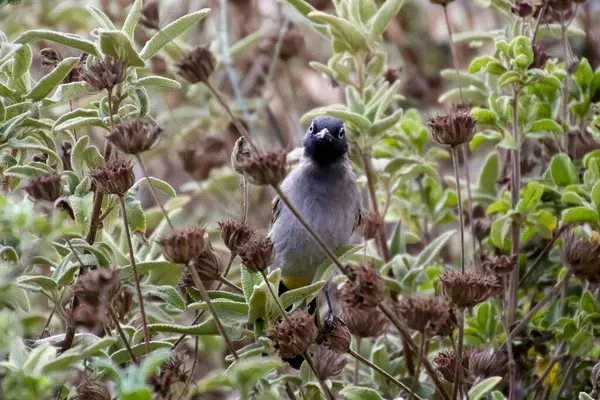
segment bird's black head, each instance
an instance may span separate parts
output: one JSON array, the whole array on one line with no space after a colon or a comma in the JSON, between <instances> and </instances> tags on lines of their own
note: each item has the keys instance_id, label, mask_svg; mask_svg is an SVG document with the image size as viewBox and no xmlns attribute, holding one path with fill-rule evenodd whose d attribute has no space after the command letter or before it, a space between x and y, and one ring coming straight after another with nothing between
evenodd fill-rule
<instances>
[{"instance_id":1,"label":"bird's black head","mask_svg":"<svg viewBox=\"0 0 600 400\"><path fill-rule=\"evenodd\" d=\"M344 157L348 150L344 126L342 121L336 118L328 116L319 116L312 121L304 137L303 143L305 150L305 155L320 165L328 165L337 161Z\"/></svg>"}]
</instances>

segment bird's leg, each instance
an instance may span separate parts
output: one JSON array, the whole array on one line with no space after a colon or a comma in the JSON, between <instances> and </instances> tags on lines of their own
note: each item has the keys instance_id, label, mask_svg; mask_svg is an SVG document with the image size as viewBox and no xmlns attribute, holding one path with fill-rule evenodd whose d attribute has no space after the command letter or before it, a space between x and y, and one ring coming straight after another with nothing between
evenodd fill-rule
<instances>
[{"instance_id":1,"label":"bird's leg","mask_svg":"<svg viewBox=\"0 0 600 400\"><path fill-rule=\"evenodd\" d=\"M333 309L332 304L329 293L329 283L325 286L324 292L328 307L329 310L328 315L332 315L333 313Z\"/></svg>"}]
</instances>

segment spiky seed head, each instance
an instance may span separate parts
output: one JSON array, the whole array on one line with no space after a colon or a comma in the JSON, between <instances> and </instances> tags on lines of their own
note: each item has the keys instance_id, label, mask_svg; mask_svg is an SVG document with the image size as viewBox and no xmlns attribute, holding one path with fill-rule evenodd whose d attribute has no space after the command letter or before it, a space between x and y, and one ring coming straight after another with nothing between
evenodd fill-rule
<instances>
[{"instance_id":1,"label":"spiky seed head","mask_svg":"<svg viewBox=\"0 0 600 400\"><path fill-rule=\"evenodd\" d=\"M240 174L243 174L242 165L246 163L249 159L251 155L251 152L248 144L243 136L239 136L236 140L231 156L231 163L234 170ZM236 129L236 133L239 134Z\"/></svg>"},{"instance_id":2,"label":"spiky seed head","mask_svg":"<svg viewBox=\"0 0 600 400\"><path fill-rule=\"evenodd\" d=\"M451 383L455 381L456 373L456 364L457 360L456 353L452 350L445 350L440 352L433 358L433 362L438 371L444 380ZM462 365L463 377L468 376L469 360L469 352L464 350L462 360Z\"/></svg>"},{"instance_id":3,"label":"spiky seed head","mask_svg":"<svg viewBox=\"0 0 600 400\"><path fill-rule=\"evenodd\" d=\"M439 277L438 290L450 303L459 308L470 308L502 292L503 286L500 282L499 278L493 275L478 273L480 272L466 271L464 272L452 270L445 270L444 274Z\"/></svg>"},{"instance_id":4,"label":"spiky seed head","mask_svg":"<svg viewBox=\"0 0 600 400\"><path fill-rule=\"evenodd\" d=\"M155 400L169 400L173 399L172 386L179 382L186 382L188 379L188 374L185 368L185 357L176 354L160 366L160 371L157 375L156 373L149 378L149 383L152 388Z\"/></svg>"},{"instance_id":5,"label":"spiky seed head","mask_svg":"<svg viewBox=\"0 0 600 400\"><path fill-rule=\"evenodd\" d=\"M133 119L116 125L107 138L113 145L123 153L135 155L147 151L153 147L162 131L160 127L149 122L137 119Z\"/></svg>"},{"instance_id":6,"label":"spiky seed head","mask_svg":"<svg viewBox=\"0 0 600 400\"><path fill-rule=\"evenodd\" d=\"M490 260L488 260L483 263L483 267L490 272L497 275L505 275L510 273L516 268L518 261L517 255L507 256L509 255L503 255L494 257Z\"/></svg>"},{"instance_id":7,"label":"spiky seed head","mask_svg":"<svg viewBox=\"0 0 600 400\"><path fill-rule=\"evenodd\" d=\"M594 239L585 239L579 238L575 232L570 231L563 234L563 242L561 248L561 256L564 263L573 271L574 275L581 279L585 279L591 282L596 282L600 281L600 242Z\"/></svg>"},{"instance_id":8,"label":"spiky seed head","mask_svg":"<svg viewBox=\"0 0 600 400\"><path fill-rule=\"evenodd\" d=\"M348 271L349 278L340 291L340 297L342 301L350 306L376 307L383 299L384 295L384 282L379 272L370 260Z\"/></svg>"},{"instance_id":9,"label":"spiky seed head","mask_svg":"<svg viewBox=\"0 0 600 400\"><path fill-rule=\"evenodd\" d=\"M470 142L475 133L476 121L471 115L469 107L465 107L461 105L453 105L452 109L429 119L427 123L432 141L438 144L454 147L464 143Z\"/></svg>"},{"instance_id":10,"label":"spiky seed head","mask_svg":"<svg viewBox=\"0 0 600 400\"><path fill-rule=\"evenodd\" d=\"M333 350L340 353L345 353L349 350L351 343L351 334L348 328L341 318L332 313L326 316L319 332L319 335L316 343L327 346Z\"/></svg>"},{"instance_id":11,"label":"spiky seed head","mask_svg":"<svg viewBox=\"0 0 600 400\"><path fill-rule=\"evenodd\" d=\"M142 7L140 19L140 23L147 28L151 29L160 30L159 23L160 18L159 15L159 6L158 1L154 0L148 2Z\"/></svg>"},{"instance_id":12,"label":"spiky seed head","mask_svg":"<svg viewBox=\"0 0 600 400\"><path fill-rule=\"evenodd\" d=\"M518 1L515 5L511 7L511 12L516 15L523 18L530 16L533 12L533 7L530 1L526 0L521 0L523 1Z\"/></svg>"},{"instance_id":13,"label":"spiky seed head","mask_svg":"<svg viewBox=\"0 0 600 400\"><path fill-rule=\"evenodd\" d=\"M81 383L77 386L74 394L70 397L74 400L111 400L112 397L107 385L104 382L87 378Z\"/></svg>"},{"instance_id":14,"label":"spiky seed head","mask_svg":"<svg viewBox=\"0 0 600 400\"><path fill-rule=\"evenodd\" d=\"M298 310L284 317L280 316L272 327L267 331L267 336L271 341L274 347L282 357L291 358L303 354L308 348L316 340L318 333L313 317L303 310Z\"/></svg>"},{"instance_id":15,"label":"spiky seed head","mask_svg":"<svg viewBox=\"0 0 600 400\"><path fill-rule=\"evenodd\" d=\"M241 172L250 182L256 185L278 185L285 177L287 173L287 166L286 161L287 157L287 153L281 149L276 151L264 152L260 154L252 151L249 157L243 157L234 164L234 169Z\"/></svg>"},{"instance_id":16,"label":"spiky seed head","mask_svg":"<svg viewBox=\"0 0 600 400\"><path fill-rule=\"evenodd\" d=\"M208 45L201 46L198 46L186 53L176 65L178 74L192 84L200 82L207 82L214 70L216 64L216 60Z\"/></svg>"},{"instance_id":17,"label":"spiky seed head","mask_svg":"<svg viewBox=\"0 0 600 400\"><path fill-rule=\"evenodd\" d=\"M508 358L507 351L488 349L477 349L469 352L469 375L474 379L484 379L495 376L505 377L507 372Z\"/></svg>"},{"instance_id":18,"label":"spiky seed head","mask_svg":"<svg viewBox=\"0 0 600 400\"><path fill-rule=\"evenodd\" d=\"M205 230L201 227L191 227L193 228L179 229L175 229L170 232L159 240L164 256L170 261L181 264L187 264L192 260L200 256L205 249L206 245L205 238L204 240Z\"/></svg>"},{"instance_id":19,"label":"spiky seed head","mask_svg":"<svg viewBox=\"0 0 600 400\"><path fill-rule=\"evenodd\" d=\"M24 188L25 192L31 197L36 200L55 202L62 194L62 184L60 176L53 172L31 180L27 184Z\"/></svg>"},{"instance_id":20,"label":"spiky seed head","mask_svg":"<svg viewBox=\"0 0 600 400\"><path fill-rule=\"evenodd\" d=\"M374 239L382 230L384 225L384 221L383 216L374 210L370 210L364 218L362 233L365 239Z\"/></svg>"},{"instance_id":21,"label":"spiky seed head","mask_svg":"<svg viewBox=\"0 0 600 400\"><path fill-rule=\"evenodd\" d=\"M320 379L325 380L341 374L347 362L346 354L337 351L325 345L317 345L313 360L316 374Z\"/></svg>"},{"instance_id":22,"label":"spiky seed head","mask_svg":"<svg viewBox=\"0 0 600 400\"><path fill-rule=\"evenodd\" d=\"M384 74L384 78L388 83L392 84L398 80L400 76L400 69L398 68L394 68L390 67Z\"/></svg>"},{"instance_id":23,"label":"spiky seed head","mask_svg":"<svg viewBox=\"0 0 600 400\"><path fill-rule=\"evenodd\" d=\"M120 59L109 56L106 56L102 59L95 58L88 61L87 68L83 73L83 80L97 90L111 90L125 79L127 65L125 61Z\"/></svg>"},{"instance_id":24,"label":"spiky seed head","mask_svg":"<svg viewBox=\"0 0 600 400\"><path fill-rule=\"evenodd\" d=\"M257 234L255 234L242 245L238 249L239 255L242 261L242 263L250 272L260 272L264 271L273 263L274 253L274 244L269 237Z\"/></svg>"},{"instance_id":25,"label":"spiky seed head","mask_svg":"<svg viewBox=\"0 0 600 400\"><path fill-rule=\"evenodd\" d=\"M206 247L200 255L190 261L190 266L196 269L205 287L209 287L218 276L222 268L222 259L219 254L215 251L210 242L208 242ZM189 270L186 268L180 281L180 287L184 287L195 286Z\"/></svg>"},{"instance_id":26,"label":"spiky seed head","mask_svg":"<svg viewBox=\"0 0 600 400\"><path fill-rule=\"evenodd\" d=\"M95 307L100 306L106 306L118 292L120 288L120 274L118 270L113 270L106 268L98 268L80 276L78 283L73 286L73 294L81 301Z\"/></svg>"},{"instance_id":27,"label":"spiky seed head","mask_svg":"<svg viewBox=\"0 0 600 400\"><path fill-rule=\"evenodd\" d=\"M128 161L120 159L108 162L92 170L90 174L97 190L105 194L112 194L120 196L124 195L133 185L135 182L135 177L131 163Z\"/></svg>"},{"instance_id":28,"label":"spiky seed head","mask_svg":"<svg viewBox=\"0 0 600 400\"><path fill-rule=\"evenodd\" d=\"M542 69L550 58L546 48L543 44L539 43L535 43L532 47L534 59L532 63L529 67L529 69Z\"/></svg>"},{"instance_id":29,"label":"spiky seed head","mask_svg":"<svg viewBox=\"0 0 600 400\"><path fill-rule=\"evenodd\" d=\"M253 229L243 222L236 220L231 219L218 222L218 226L220 231L220 237L227 248L233 253L238 253L240 247L246 243L255 233Z\"/></svg>"},{"instance_id":30,"label":"spiky seed head","mask_svg":"<svg viewBox=\"0 0 600 400\"><path fill-rule=\"evenodd\" d=\"M443 297L436 296L434 297L412 297L402 299L395 304L395 309L400 319L404 321L408 327L427 335L428 337L439 336L447 336L452 333L453 329L457 323L455 314Z\"/></svg>"}]
</instances>

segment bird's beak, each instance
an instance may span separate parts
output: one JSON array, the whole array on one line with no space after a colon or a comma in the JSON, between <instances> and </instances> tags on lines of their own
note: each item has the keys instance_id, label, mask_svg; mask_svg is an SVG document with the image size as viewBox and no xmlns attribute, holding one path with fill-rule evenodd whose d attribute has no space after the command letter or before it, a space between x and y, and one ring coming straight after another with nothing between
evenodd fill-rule
<instances>
[{"instance_id":1,"label":"bird's beak","mask_svg":"<svg viewBox=\"0 0 600 400\"><path fill-rule=\"evenodd\" d=\"M324 129L323 129L316 134L316 137L318 141L325 141L332 142L334 138L327 128L326 128Z\"/></svg>"}]
</instances>

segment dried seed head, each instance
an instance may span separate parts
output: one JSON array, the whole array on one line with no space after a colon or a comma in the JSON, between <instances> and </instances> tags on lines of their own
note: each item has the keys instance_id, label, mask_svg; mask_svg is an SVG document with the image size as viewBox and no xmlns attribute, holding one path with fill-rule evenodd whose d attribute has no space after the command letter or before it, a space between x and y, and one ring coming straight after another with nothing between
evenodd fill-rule
<instances>
[{"instance_id":1,"label":"dried seed head","mask_svg":"<svg viewBox=\"0 0 600 400\"><path fill-rule=\"evenodd\" d=\"M74 400L111 400L112 397L107 385L105 383L98 380L87 379L77 386L75 393L71 398Z\"/></svg>"},{"instance_id":2,"label":"dried seed head","mask_svg":"<svg viewBox=\"0 0 600 400\"><path fill-rule=\"evenodd\" d=\"M200 140L198 144L188 144L178 151L184 170L198 180L206 180L209 176L212 170L226 165L229 160L230 155L225 141L215 136L206 136Z\"/></svg>"},{"instance_id":3,"label":"dried seed head","mask_svg":"<svg viewBox=\"0 0 600 400\"><path fill-rule=\"evenodd\" d=\"M55 173L47 173L47 174L29 181L24 188L25 192L31 197L36 200L52 202L56 201L62 194L62 185L60 176Z\"/></svg>"},{"instance_id":4,"label":"dried seed head","mask_svg":"<svg viewBox=\"0 0 600 400\"><path fill-rule=\"evenodd\" d=\"M317 345L313 358L314 366L316 375L321 379L324 380L341 374L347 362L345 354L334 350L327 346L323 345Z\"/></svg>"},{"instance_id":5,"label":"dried seed head","mask_svg":"<svg viewBox=\"0 0 600 400\"><path fill-rule=\"evenodd\" d=\"M32 158L32 162L33 160L35 162L46 163L48 159L48 154L46 153L37 153L39 154L35 154Z\"/></svg>"},{"instance_id":6,"label":"dried seed head","mask_svg":"<svg viewBox=\"0 0 600 400\"><path fill-rule=\"evenodd\" d=\"M454 305L459 308L470 308L502 292L503 287L499 280L496 276L478 273L479 272L467 271L463 272L452 270L445 270L444 274L439 277L438 289L441 294Z\"/></svg>"},{"instance_id":7,"label":"dried seed head","mask_svg":"<svg viewBox=\"0 0 600 400\"><path fill-rule=\"evenodd\" d=\"M100 307L95 307L86 303L80 303L74 310L70 311L69 316L70 319L76 326L85 328L91 332L95 332L99 331L103 323L104 317L99 308Z\"/></svg>"},{"instance_id":8,"label":"dried seed head","mask_svg":"<svg viewBox=\"0 0 600 400\"><path fill-rule=\"evenodd\" d=\"M157 56L153 56L150 60L151 64L151 69L153 73L162 75L167 73L169 68L167 62L163 57L156 55Z\"/></svg>"},{"instance_id":9,"label":"dried seed head","mask_svg":"<svg viewBox=\"0 0 600 400\"><path fill-rule=\"evenodd\" d=\"M400 69L398 68L391 68L391 67L384 73L384 78L388 83L392 84L398 80L400 76Z\"/></svg>"},{"instance_id":10,"label":"dried seed head","mask_svg":"<svg viewBox=\"0 0 600 400\"><path fill-rule=\"evenodd\" d=\"M81 301L95 307L100 306L105 307L120 289L120 274L118 270L113 270L105 268L98 268L80 276L78 283L73 286L73 294Z\"/></svg>"},{"instance_id":11,"label":"dried seed head","mask_svg":"<svg viewBox=\"0 0 600 400\"><path fill-rule=\"evenodd\" d=\"M318 333L313 317L303 310L297 310L283 318L280 316L272 327L268 331L267 336L271 341L274 347L282 357L289 358L295 357L304 353L312 343L316 340Z\"/></svg>"},{"instance_id":12,"label":"dried seed head","mask_svg":"<svg viewBox=\"0 0 600 400\"><path fill-rule=\"evenodd\" d=\"M40 51L41 61L41 67L56 67L59 62L63 59L61 55L53 48L45 48Z\"/></svg>"},{"instance_id":13,"label":"dried seed head","mask_svg":"<svg viewBox=\"0 0 600 400\"><path fill-rule=\"evenodd\" d=\"M231 156L231 161L233 169L240 174L244 174L241 166L249 160L251 155L251 152L248 144L243 136L240 136L236 141Z\"/></svg>"},{"instance_id":14,"label":"dried seed head","mask_svg":"<svg viewBox=\"0 0 600 400\"><path fill-rule=\"evenodd\" d=\"M125 287L122 291L113 298L112 304L119 319L123 319L127 314L130 310L133 303L133 294L129 288Z\"/></svg>"},{"instance_id":15,"label":"dried seed head","mask_svg":"<svg viewBox=\"0 0 600 400\"><path fill-rule=\"evenodd\" d=\"M600 390L600 362L597 362L592 369L591 375L590 377L593 388L597 391Z\"/></svg>"},{"instance_id":16,"label":"dried seed head","mask_svg":"<svg viewBox=\"0 0 600 400\"><path fill-rule=\"evenodd\" d=\"M518 262L517 255L508 256L503 254L502 256L497 256L491 259L484 262L483 267L488 271L494 274L499 275L505 275L511 273L516 267Z\"/></svg>"},{"instance_id":17,"label":"dried seed head","mask_svg":"<svg viewBox=\"0 0 600 400\"><path fill-rule=\"evenodd\" d=\"M87 68L83 73L83 80L98 90L110 90L125 80L126 68L127 66L125 61L120 59L114 58L110 56L105 56L102 60L95 58L91 61L87 63Z\"/></svg>"},{"instance_id":18,"label":"dried seed head","mask_svg":"<svg viewBox=\"0 0 600 400\"><path fill-rule=\"evenodd\" d=\"M363 307L376 307L382 301L384 294L384 282L380 275L379 271L374 267L373 263L369 261L349 270L348 274L349 278L342 288L340 294L340 299L350 307L356 306Z\"/></svg>"},{"instance_id":19,"label":"dried seed head","mask_svg":"<svg viewBox=\"0 0 600 400\"><path fill-rule=\"evenodd\" d=\"M378 307L351 307L344 303L342 306L342 310L341 314L344 321L350 332L354 335L361 338L373 337L377 337L387 330L389 321L383 312Z\"/></svg>"},{"instance_id":20,"label":"dried seed head","mask_svg":"<svg viewBox=\"0 0 600 400\"><path fill-rule=\"evenodd\" d=\"M470 108L459 105L453 105L451 110L429 119L427 123L432 141L441 145L446 145L454 147L464 143L470 142L475 133L476 122L470 113Z\"/></svg>"},{"instance_id":21,"label":"dried seed head","mask_svg":"<svg viewBox=\"0 0 600 400\"><path fill-rule=\"evenodd\" d=\"M491 228L492 222L487 218L475 218L473 222L473 226L474 234L478 241L482 242L491 232Z\"/></svg>"},{"instance_id":22,"label":"dried seed head","mask_svg":"<svg viewBox=\"0 0 600 400\"><path fill-rule=\"evenodd\" d=\"M84 81L84 79L86 68L86 62L88 57L88 53L81 53L79 61L76 65L70 72L67 77L63 81L63 83L68 83Z\"/></svg>"},{"instance_id":23,"label":"dried seed head","mask_svg":"<svg viewBox=\"0 0 600 400\"><path fill-rule=\"evenodd\" d=\"M477 350L469 351L469 375L474 379L484 379L495 376L505 377L507 371L508 357L506 352L498 351L491 349L481 349Z\"/></svg>"},{"instance_id":24,"label":"dried seed head","mask_svg":"<svg viewBox=\"0 0 600 400\"><path fill-rule=\"evenodd\" d=\"M260 272L264 271L272 264L274 256L274 245L270 238L259 234L255 234L242 245L238 249L239 255L244 266L251 272Z\"/></svg>"},{"instance_id":25,"label":"dried seed head","mask_svg":"<svg viewBox=\"0 0 600 400\"><path fill-rule=\"evenodd\" d=\"M192 84L200 82L207 82L215 67L216 59L210 50L208 45L203 46L198 46L186 53L176 65L178 74Z\"/></svg>"},{"instance_id":26,"label":"dried seed head","mask_svg":"<svg viewBox=\"0 0 600 400\"><path fill-rule=\"evenodd\" d=\"M577 236L574 231L563 233L563 243L561 249L561 254L563 262L573 271L574 275L581 279L585 279L594 282L600 281L600 242L594 239L582 239Z\"/></svg>"},{"instance_id":27,"label":"dried seed head","mask_svg":"<svg viewBox=\"0 0 600 400\"><path fill-rule=\"evenodd\" d=\"M129 161L121 160L114 160L106 163L92 170L90 174L97 190L105 194L112 194L120 196L124 195L133 185L135 181L135 177L131 163Z\"/></svg>"},{"instance_id":28,"label":"dried seed head","mask_svg":"<svg viewBox=\"0 0 600 400\"><path fill-rule=\"evenodd\" d=\"M513 7L512 5L511 9L512 13L521 17L524 18L533 14L533 7L530 1L524 1L517 2Z\"/></svg>"},{"instance_id":29,"label":"dried seed head","mask_svg":"<svg viewBox=\"0 0 600 400\"><path fill-rule=\"evenodd\" d=\"M210 287L213 281L217 278L220 273L222 265L222 260L219 254L215 251L210 242L208 242L207 246L199 256L191 260L190 266L195 268L205 287ZM179 285L185 287L191 286L195 286L189 270L185 269Z\"/></svg>"},{"instance_id":30,"label":"dried seed head","mask_svg":"<svg viewBox=\"0 0 600 400\"><path fill-rule=\"evenodd\" d=\"M456 353L452 350L447 350L439 352L433 359L433 363L444 380L451 383L455 381L456 371ZM463 352L462 363L463 377L469 374L467 372L469 367L469 353L466 351Z\"/></svg>"},{"instance_id":31,"label":"dried seed head","mask_svg":"<svg viewBox=\"0 0 600 400\"><path fill-rule=\"evenodd\" d=\"M205 249L206 245L204 238L205 230L200 227L191 227L193 228L179 229L174 229L158 241L163 251L163 255L169 260L175 263L186 264L192 260L200 256Z\"/></svg>"},{"instance_id":32,"label":"dried seed head","mask_svg":"<svg viewBox=\"0 0 600 400\"><path fill-rule=\"evenodd\" d=\"M349 350L351 342L351 334L347 326L339 317L334 314L328 314L325 318L317 339L318 344L327 346L333 350L340 353L345 353Z\"/></svg>"},{"instance_id":33,"label":"dried seed head","mask_svg":"<svg viewBox=\"0 0 600 400\"><path fill-rule=\"evenodd\" d=\"M160 30L159 23L159 6L158 2L153 0L147 3L142 7L140 19L140 23L147 28L151 29Z\"/></svg>"},{"instance_id":34,"label":"dried seed head","mask_svg":"<svg viewBox=\"0 0 600 400\"><path fill-rule=\"evenodd\" d=\"M183 382L187 381L187 373L185 370L185 361L183 357L176 355L161 365L159 374L154 374L149 378L149 382L156 400L169 400L173 398L173 394L171 393L171 389L174 384L178 382Z\"/></svg>"},{"instance_id":35,"label":"dried seed head","mask_svg":"<svg viewBox=\"0 0 600 400\"><path fill-rule=\"evenodd\" d=\"M401 300L395 304L395 308L398 315L406 324L410 328L425 334L429 337L438 336L446 336L450 335L457 322L455 315L444 298L436 296L437 297L420 297L406 298Z\"/></svg>"},{"instance_id":36,"label":"dried seed head","mask_svg":"<svg viewBox=\"0 0 600 400\"><path fill-rule=\"evenodd\" d=\"M542 69L550 58L546 48L543 44L535 43L532 48L533 50L534 59L532 63L529 67L529 69Z\"/></svg>"},{"instance_id":37,"label":"dried seed head","mask_svg":"<svg viewBox=\"0 0 600 400\"><path fill-rule=\"evenodd\" d=\"M256 185L277 185L285 178L287 171L287 167L286 163L287 153L282 150L278 150L259 154L252 152L249 157L241 157L233 164L235 170L242 173L252 183Z\"/></svg>"},{"instance_id":38,"label":"dried seed head","mask_svg":"<svg viewBox=\"0 0 600 400\"><path fill-rule=\"evenodd\" d=\"M108 136L108 140L118 149L122 152L128 154L139 154L152 148L162 131L161 127L143 120L135 119L117 125Z\"/></svg>"},{"instance_id":39,"label":"dried seed head","mask_svg":"<svg viewBox=\"0 0 600 400\"><path fill-rule=\"evenodd\" d=\"M244 223L240 221L229 219L229 220L217 222L220 232L220 237L227 248L233 253L238 253L240 247L246 243L254 234L254 230Z\"/></svg>"},{"instance_id":40,"label":"dried seed head","mask_svg":"<svg viewBox=\"0 0 600 400\"><path fill-rule=\"evenodd\" d=\"M384 221L383 216L371 209L368 214L363 217L364 219L362 232L364 239L374 239L378 233L382 230L384 225Z\"/></svg>"}]
</instances>

